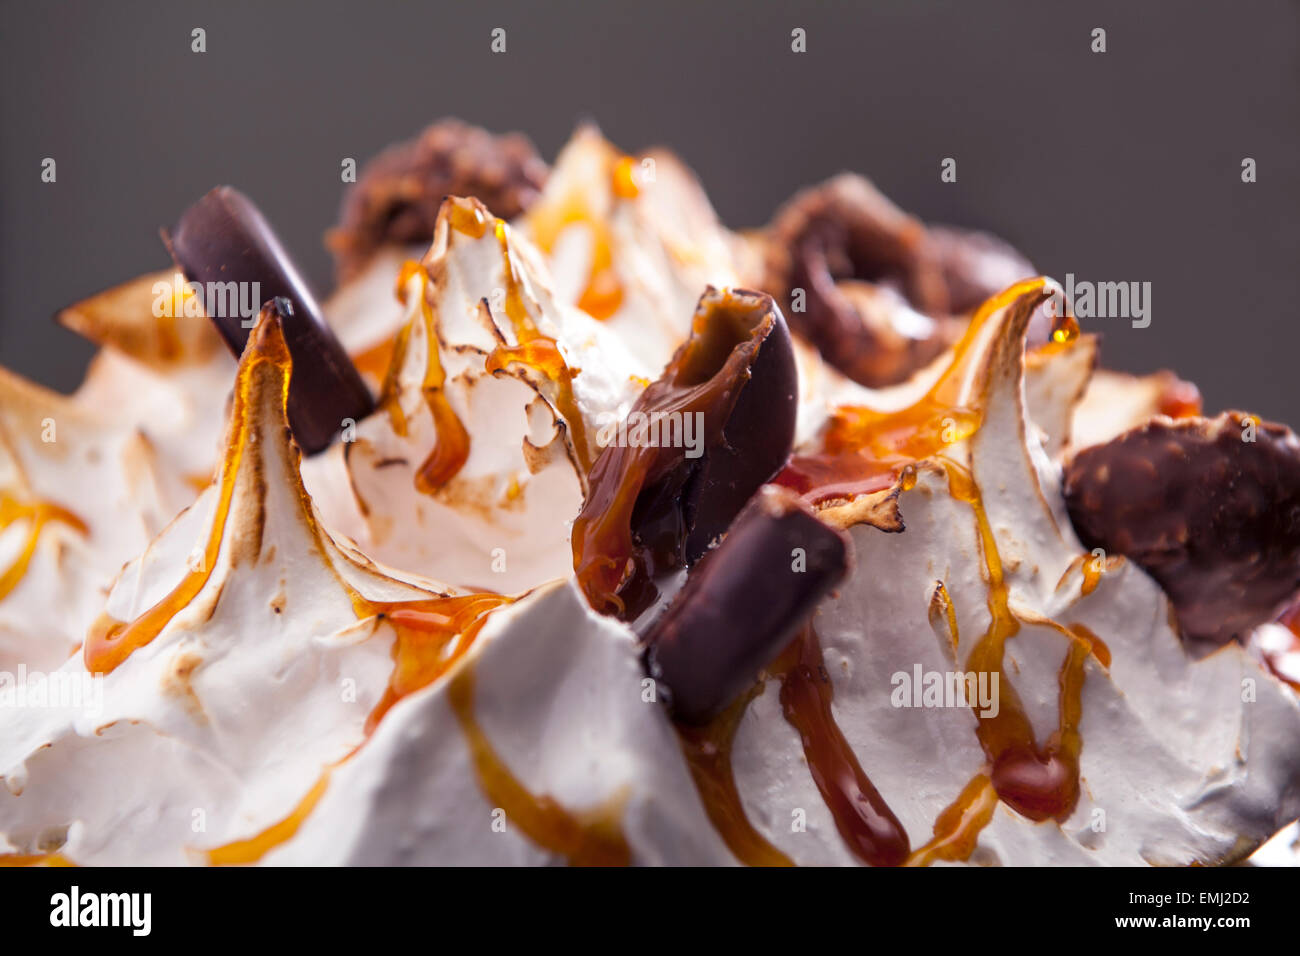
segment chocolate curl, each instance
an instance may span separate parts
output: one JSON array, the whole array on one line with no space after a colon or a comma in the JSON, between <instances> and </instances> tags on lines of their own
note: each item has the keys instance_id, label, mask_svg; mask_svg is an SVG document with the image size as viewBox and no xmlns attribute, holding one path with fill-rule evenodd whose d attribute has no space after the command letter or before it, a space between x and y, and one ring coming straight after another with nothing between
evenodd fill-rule
<instances>
[{"instance_id":1,"label":"chocolate curl","mask_svg":"<svg viewBox=\"0 0 1300 956\"><path fill-rule=\"evenodd\" d=\"M1234 638L1243 639L1257 625L1270 619L1300 588L1300 443L1289 429L1237 412L1228 412L1213 419L1155 419L1104 444L1083 449L1066 467L1064 491L1071 521L1084 546L1124 555L1139 565L1161 585L1174 606L1184 637L1218 646Z\"/></svg>"},{"instance_id":2,"label":"chocolate curl","mask_svg":"<svg viewBox=\"0 0 1300 956\"><path fill-rule=\"evenodd\" d=\"M498 218L513 219L531 207L545 183L549 170L529 139L520 133L495 136L480 128L450 118L431 125L412 140L394 145L366 164L355 187L348 192L342 206L339 224L327 234L326 244L334 254L340 281L356 275L382 245L431 242L441 202L448 195L477 197Z\"/></svg>"},{"instance_id":3,"label":"chocolate curl","mask_svg":"<svg viewBox=\"0 0 1300 956\"><path fill-rule=\"evenodd\" d=\"M743 510L722 542L692 569L681 592L647 634L646 667L653 678L664 683L675 719L689 723L704 723L752 684L758 672L782 652L822 599L847 574L851 545L847 536L822 523L796 493L777 486L765 486Z\"/></svg>"},{"instance_id":4,"label":"chocolate curl","mask_svg":"<svg viewBox=\"0 0 1300 956\"><path fill-rule=\"evenodd\" d=\"M655 579L693 564L710 546L759 487L779 470L790 454L794 434L797 396L797 374L790 335L771 296L742 289L720 290L709 287L698 303L692 334L673 357L662 376L641 394L629 415L675 415L703 425L695 458L682 441L659 448L610 443L599 455L590 475L590 491L573 529L575 567L580 584L594 609L630 619L653 603L657 595Z\"/></svg>"},{"instance_id":5,"label":"chocolate curl","mask_svg":"<svg viewBox=\"0 0 1300 956\"><path fill-rule=\"evenodd\" d=\"M285 337L294 365L288 408L293 436L308 455L327 448L347 418L357 422L375 409L372 396L339 341L325 323L318 303L268 222L249 199L231 187L217 187L185 211L171 233L163 232L163 239L176 264L189 281L208 287L210 282L235 291L226 295L226 303L243 301L243 286L255 284L257 303L285 297L293 304L282 316ZM209 317L234 355L241 356L252 327L239 314Z\"/></svg>"}]
</instances>

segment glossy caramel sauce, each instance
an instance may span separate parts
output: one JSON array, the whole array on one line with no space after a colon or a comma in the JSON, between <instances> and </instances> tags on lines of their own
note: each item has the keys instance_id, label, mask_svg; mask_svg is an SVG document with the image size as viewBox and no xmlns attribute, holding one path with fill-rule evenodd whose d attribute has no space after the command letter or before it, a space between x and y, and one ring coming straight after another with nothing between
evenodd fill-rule
<instances>
[{"instance_id":1,"label":"glossy caramel sauce","mask_svg":"<svg viewBox=\"0 0 1300 956\"><path fill-rule=\"evenodd\" d=\"M287 817L249 838L229 843L207 851L204 855L207 863L213 866L246 865L256 863L269 852L292 838L326 792L333 766L325 770L311 789L299 802Z\"/></svg>"},{"instance_id":2,"label":"glossy caramel sauce","mask_svg":"<svg viewBox=\"0 0 1300 956\"><path fill-rule=\"evenodd\" d=\"M61 506L46 501L23 501L8 492L0 492L0 534L15 523L26 522L27 532L21 550L6 569L0 572L0 601L8 596L24 578L36 550L41 532L48 523L60 523L85 536L88 532L87 526L79 517Z\"/></svg>"},{"instance_id":3,"label":"glossy caramel sauce","mask_svg":"<svg viewBox=\"0 0 1300 956\"><path fill-rule=\"evenodd\" d=\"M1086 596L1092 593L1098 585L1104 572L1103 560L1088 554L1083 560L1081 566L1083 578L1081 586L1081 595Z\"/></svg>"},{"instance_id":4,"label":"glossy caramel sauce","mask_svg":"<svg viewBox=\"0 0 1300 956\"><path fill-rule=\"evenodd\" d=\"M488 593L463 595L402 602L371 602L345 584L359 618L374 617L389 621L396 634L393 650L394 667L383 696L366 720L363 742L333 764L325 768L317 782L286 817L249 838L225 844L204 853L210 865L239 865L255 863L275 848L292 838L326 792L332 771L352 757L370 739L384 717L398 701L434 683L466 655L492 610L513 602L512 598Z\"/></svg>"},{"instance_id":5,"label":"glossy caramel sauce","mask_svg":"<svg viewBox=\"0 0 1300 956\"><path fill-rule=\"evenodd\" d=\"M1077 726L1081 715L1080 699L1086 658L1095 651L1087 633L1070 633L1072 640L1060 674L1059 727L1041 747L1036 743L1033 730L1015 689L1002 668L1006 641L1018 634L1020 622L1008 606L1008 591L995 539L983 506L981 495L969 471L944 459L948 471L950 492L954 499L968 504L975 514L987 576L987 604L991 619L988 630L976 643L966 660L966 672L998 674L1000 703L997 715L983 716L978 706L972 707L978 719L977 735L991 767L990 778L1000 800L1032 821L1065 820L1073 810L1079 795L1079 757L1083 745Z\"/></svg>"},{"instance_id":6,"label":"glossy caramel sauce","mask_svg":"<svg viewBox=\"0 0 1300 956\"><path fill-rule=\"evenodd\" d=\"M426 343L426 362L421 391L434 422L436 437L434 448L416 470L414 482L418 492L432 494L449 482L460 470L468 459L471 438L448 401L445 389L445 374L442 368L433 306L429 299L429 275L420 263L410 260L402 264L397 283L398 298L406 305L407 286L411 278L418 275L421 280L420 307ZM392 359L379 404L387 410L394 431L399 435L405 435L408 428L400 405L398 379L408 346L410 329L408 324L400 330L394 342Z\"/></svg>"},{"instance_id":7,"label":"glossy caramel sauce","mask_svg":"<svg viewBox=\"0 0 1300 956\"><path fill-rule=\"evenodd\" d=\"M570 864L578 866L622 866L631 863L631 851L620 827L624 801L617 798L595 808L579 812L570 811L549 795L535 795L525 788L497 753L475 719L473 710L474 676L471 668L465 667L452 677L448 689L449 702L465 736L480 787L490 804L505 811L507 824L519 827L531 840L543 848L566 858Z\"/></svg>"},{"instance_id":8,"label":"glossy caramel sauce","mask_svg":"<svg viewBox=\"0 0 1300 956\"><path fill-rule=\"evenodd\" d=\"M394 669L384 696L369 716L365 727L370 734L397 701L431 684L446 673L469 649L488 617L489 611L513 602L511 598L489 593L482 593L424 601L372 606L393 626L397 636L393 647Z\"/></svg>"},{"instance_id":9,"label":"glossy caramel sauce","mask_svg":"<svg viewBox=\"0 0 1300 956\"><path fill-rule=\"evenodd\" d=\"M608 320L623 304L624 290L613 262L612 237L608 222L596 214L582 192L576 190L568 195L536 205L525 215L530 232L537 245L548 254L553 252L559 235L572 224L581 224L587 228L592 239L591 262L586 283L577 303L579 308L598 320ZM611 149L609 157L609 183L615 202L635 199L641 193L635 174L635 159L627 156L618 157Z\"/></svg>"},{"instance_id":10,"label":"glossy caramel sauce","mask_svg":"<svg viewBox=\"0 0 1300 956\"><path fill-rule=\"evenodd\" d=\"M588 438L584 419L578 407L572 382L580 370L568 365L555 339L541 333L526 307L517 270L510 249L507 223L497 218L494 229L504 262L505 284L504 309L515 333L516 345L499 345L488 357L484 369L491 374L513 363L532 368L544 375L555 387L554 403L570 433L578 464L584 475L590 472L595 459Z\"/></svg>"},{"instance_id":11,"label":"glossy caramel sauce","mask_svg":"<svg viewBox=\"0 0 1300 956\"><path fill-rule=\"evenodd\" d=\"M815 629L809 623L774 666L781 679L780 699L786 720L798 731L811 775L846 845L858 858L872 866L896 866L907 860L911 847L905 830L865 773L832 714L833 687Z\"/></svg>"},{"instance_id":12,"label":"glossy caramel sauce","mask_svg":"<svg viewBox=\"0 0 1300 956\"><path fill-rule=\"evenodd\" d=\"M975 313L961 341L955 347L953 361L922 398L906 408L891 412L851 404L833 410L817 451L794 456L774 481L798 492L813 504L850 499L893 487L909 464L938 455L942 450L971 436L981 426L981 410L963 405L961 397L972 366L981 353L974 345L990 321L1020 298L1043 287L1043 280L1028 280L1015 285L984 303ZM1078 336L1078 326L1070 316L1057 320L1052 339L1044 348L1069 346Z\"/></svg>"},{"instance_id":13,"label":"glossy caramel sauce","mask_svg":"<svg viewBox=\"0 0 1300 956\"><path fill-rule=\"evenodd\" d=\"M265 375L278 391L282 409L287 399L291 363L283 335L277 331L273 334L252 336L239 367L234 390L234 403L227 449L219 470L217 499L211 526L198 569L191 567L177 585L163 598L131 622L122 622L104 613L93 625L84 642L83 657L86 668L93 673L105 674L111 672L136 650L152 641L203 589L217 563L241 464L248 447L257 437L252 434L254 413L251 407L259 378Z\"/></svg>"},{"instance_id":14,"label":"glossy caramel sauce","mask_svg":"<svg viewBox=\"0 0 1300 956\"><path fill-rule=\"evenodd\" d=\"M670 544L681 540L681 528L673 527L658 536L670 543L661 548L636 543L632 528L635 507L642 491L680 464L682 449L636 446L629 444L604 447L590 473L590 489L571 532L576 580L591 606L600 613L625 615L629 596L644 605L655 573L680 567L680 556L670 552ZM733 409L761 345L776 319L773 314L748 305L728 292L720 305L696 313L692 334L668 364L660 378L642 393L632 409L650 415L661 413L702 416L704 448L715 445ZM681 520L675 511L663 518L667 522ZM624 585L636 586L637 594L630 596Z\"/></svg>"},{"instance_id":15,"label":"glossy caramel sauce","mask_svg":"<svg viewBox=\"0 0 1300 956\"><path fill-rule=\"evenodd\" d=\"M950 494L974 511L986 573L990 627L969 652L965 670L999 675L999 714L985 717L974 702L978 739L989 763L936 819L932 840L910 853L907 835L869 782L835 722L830 705L832 689L811 629L787 653L777 670L784 669L782 701L787 718L799 730L811 772L847 846L865 861L926 865L937 860L968 860L999 802L1034 821L1067 819L1079 797L1081 694L1089 655L1108 669L1111 657L1103 641L1081 624L1065 627L1046 621L1070 640L1058 677L1058 726L1041 745L1003 667L1005 643L1019 632L1020 622L1008 605L1008 586L979 490L969 472L941 455L943 449L971 436L981 425L981 410L959 404L976 357L974 341L994 315L1043 283L1036 280L1016 285L988 302L976 313L947 370L917 403L892 414L860 406L841 407L833 413L818 451L794 458L777 480L816 502L848 499L901 484L905 490L915 485L917 460L938 460L947 469ZM945 630L955 650L958 645L956 614L942 582L932 594L928 615L932 628ZM1058 319L1044 351L1071 348L1080 333L1076 321L1068 316ZM702 794L724 792L732 770L720 759L706 766L708 778L696 781ZM1084 594L1093 591L1104 569L1088 555L1083 557ZM738 796L724 803L738 810ZM742 714L747 700L735 705Z\"/></svg>"},{"instance_id":16,"label":"glossy caramel sauce","mask_svg":"<svg viewBox=\"0 0 1300 956\"><path fill-rule=\"evenodd\" d=\"M931 598L927 616L932 629L938 634L941 626L943 634L947 639L954 655L958 652L958 626L954 606L943 582L936 582L936 586Z\"/></svg>"},{"instance_id":17,"label":"glossy caramel sauce","mask_svg":"<svg viewBox=\"0 0 1300 956\"><path fill-rule=\"evenodd\" d=\"M969 782L955 801L941 812L934 825L932 839L909 855L905 866L927 866L936 861L961 862L969 860L976 847L979 834L990 821L999 801L991 780L984 774L979 774Z\"/></svg>"},{"instance_id":18,"label":"glossy caramel sauce","mask_svg":"<svg viewBox=\"0 0 1300 956\"><path fill-rule=\"evenodd\" d=\"M360 373L368 378L381 383L384 381L388 370L391 366L396 344L396 335L384 339L352 356L353 363Z\"/></svg>"},{"instance_id":19,"label":"glossy caramel sauce","mask_svg":"<svg viewBox=\"0 0 1300 956\"><path fill-rule=\"evenodd\" d=\"M736 785L731 760L731 750L740 721L751 700L763 690L763 683L759 682L705 725L676 724L676 729L689 768L707 814L716 831L739 861L748 866L794 866L793 861L762 836L749 821Z\"/></svg>"},{"instance_id":20,"label":"glossy caramel sauce","mask_svg":"<svg viewBox=\"0 0 1300 956\"><path fill-rule=\"evenodd\" d=\"M510 597L489 593L435 597L399 602L373 602L356 591L330 564L334 579L348 595L358 619L386 620L394 628L393 669L386 690L366 720L361 743L323 771L317 781L284 818L252 836L198 853L211 865L253 864L294 836L326 792L332 772L364 746L387 713L400 700L434 683L465 657L491 612L514 601ZM291 360L278 323L264 322L249 341L237 375L230 439L220 473L220 496L205 550L204 571L191 571L165 598L132 623L112 622L93 629L83 651L88 669L105 673L120 664L133 650L151 641L206 583L218 557L241 460L251 443L268 440L255 432L254 403L263 398L268 381L278 400L281 420L285 423ZM486 796L508 810L511 821L541 846L568 855L573 862L626 863L630 855L620 830L621 801L585 814L571 814L548 796L533 796L512 777L473 718L469 672L464 669L449 689L453 708L466 736ZM307 495L296 472L292 472L303 517L322 554L326 549ZM10 857L0 859L0 864L19 865L60 857Z\"/></svg>"}]
</instances>

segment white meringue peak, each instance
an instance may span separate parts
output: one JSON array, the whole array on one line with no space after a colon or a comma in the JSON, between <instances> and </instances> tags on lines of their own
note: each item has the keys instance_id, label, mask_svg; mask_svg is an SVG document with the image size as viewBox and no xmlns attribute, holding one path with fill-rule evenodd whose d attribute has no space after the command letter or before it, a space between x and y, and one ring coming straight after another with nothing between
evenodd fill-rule
<instances>
[{"instance_id":1,"label":"white meringue peak","mask_svg":"<svg viewBox=\"0 0 1300 956\"><path fill-rule=\"evenodd\" d=\"M346 445L347 470L366 526L358 541L382 561L455 583L514 592L570 575L569 524L580 508L588 470L597 453L596 434L605 417L621 418L648 380L648 369L604 325L554 299L541 257L508 224L492 218L477 200L450 198L443 205L430 253L402 273L401 290L408 304L408 321L400 332L378 412L358 425L356 441Z\"/></svg>"},{"instance_id":2,"label":"white meringue peak","mask_svg":"<svg viewBox=\"0 0 1300 956\"><path fill-rule=\"evenodd\" d=\"M621 153L589 125L580 127L562 150L539 199L520 219L521 230L548 256L558 297L605 323L631 345L657 375L688 334L695 304L704 287L739 285L746 261L744 244L722 227L693 174L670 152L655 149L634 157Z\"/></svg>"},{"instance_id":3,"label":"white meringue peak","mask_svg":"<svg viewBox=\"0 0 1300 956\"><path fill-rule=\"evenodd\" d=\"M58 675L67 680L94 676L103 690L97 707L31 707L0 710L0 834L13 859L109 864L412 861L468 862L496 848L510 860L587 862L726 861L688 784L665 711L644 699L637 644L627 628L594 615L571 586L557 585L517 602L495 594L455 594L375 565L324 532L300 481L284 414L290 361L275 319L270 313L253 333L241 364L221 477L124 571L109 597L105 619ZM511 837L498 839L493 810L504 807ZM554 701L572 691L578 706L555 713ZM608 755L594 764L584 756L592 746Z\"/></svg>"},{"instance_id":4,"label":"white meringue peak","mask_svg":"<svg viewBox=\"0 0 1300 956\"><path fill-rule=\"evenodd\" d=\"M905 833L908 863L963 862L1014 864L1176 864L1224 862L1241 858L1300 812L1296 796L1300 773L1300 710L1295 695L1236 643L1195 661L1182 648L1162 592L1138 567L1116 558L1092 568L1065 518L1058 473L1025 409L1023 336L1032 311L1052 288L1039 280L1019 284L980 310L951 370L928 395L945 400L905 415L875 419L861 411L848 421L858 440L878 453L907 448L919 462L890 471L879 489L855 498L833 497L823 503L823 517L848 529L858 561L836 596L822 604L807 635L830 687L824 714L800 699L799 668L777 665L739 718L729 713L712 732L731 747L731 768L737 797L711 814L734 821L729 842L760 861L784 857L800 863L852 863L886 852ZM995 716L972 706L923 706L896 691L920 674L997 673L1001 692ZM838 762L868 779L892 812L892 822L876 820L874 843L854 813L834 812L838 775L817 772ZM1071 348L1052 357L1076 379ZM806 831L790 827L794 809L806 810ZM942 439L934 418L946 419L951 433Z\"/></svg>"}]
</instances>

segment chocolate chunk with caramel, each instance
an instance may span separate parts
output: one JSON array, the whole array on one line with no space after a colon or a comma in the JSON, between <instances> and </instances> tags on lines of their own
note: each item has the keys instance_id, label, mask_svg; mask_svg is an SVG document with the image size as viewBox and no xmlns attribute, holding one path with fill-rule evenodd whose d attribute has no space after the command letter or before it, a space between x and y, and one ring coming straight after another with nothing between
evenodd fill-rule
<instances>
[{"instance_id":1,"label":"chocolate chunk with caramel","mask_svg":"<svg viewBox=\"0 0 1300 956\"><path fill-rule=\"evenodd\" d=\"M1243 639L1254 626L1271 618L1300 587L1300 443L1290 429L1230 411L1213 419L1153 420L1106 443L1082 450L1066 467L1065 494L1071 521L1085 547L1126 555L1160 583L1173 604L1185 638L1221 644L1233 638Z\"/></svg>"},{"instance_id":2,"label":"chocolate chunk with caramel","mask_svg":"<svg viewBox=\"0 0 1300 956\"><path fill-rule=\"evenodd\" d=\"M587 498L573 528L575 567L580 584L595 610L632 618L656 599L655 578L693 564L719 537L755 491L781 468L792 450L797 404L797 374L789 332L771 296L742 289L720 290L710 287L699 300L690 337L678 350L660 378L641 394L628 417L628 440L606 446L592 467Z\"/></svg>"},{"instance_id":3,"label":"chocolate chunk with caramel","mask_svg":"<svg viewBox=\"0 0 1300 956\"><path fill-rule=\"evenodd\" d=\"M650 674L664 685L675 718L691 724L706 721L752 683L759 670L776 658L811 615L816 605L847 573L851 545L847 537L821 522L797 494L774 485L763 488L738 516L725 538L690 571L686 584L647 635L646 665Z\"/></svg>"},{"instance_id":4,"label":"chocolate chunk with caramel","mask_svg":"<svg viewBox=\"0 0 1300 956\"><path fill-rule=\"evenodd\" d=\"M526 136L516 133L499 136L450 118L431 125L414 139L391 146L364 166L358 181L344 199L338 224L327 236L326 244L335 255L338 277L343 281L360 271L375 251L385 244L430 243L443 197L450 195L479 198L497 218L512 219L527 209L537 197L547 178L548 168Z\"/></svg>"},{"instance_id":5,"label":"chocolate chunk with caramel","mask_svg":"<svg viewBox=\"0 0 1300 956\"><path fill-rule=\"evenodd\" d=\"M206 290L221 290L205 311L234 355L241 355L254 324L253 315L244 315L244 307L251 302L254 309L275 298L288 300L280 312L293 365L288 406L292 434L305 452L311 454L326 448L347 420L358 421L373 411L374 401L362 378L324 319L317 301L268 222L248 197L229 187L217 187L184 212L171 233L164 232L163 239L184 277Z\"/></svg>"}]
</instances>

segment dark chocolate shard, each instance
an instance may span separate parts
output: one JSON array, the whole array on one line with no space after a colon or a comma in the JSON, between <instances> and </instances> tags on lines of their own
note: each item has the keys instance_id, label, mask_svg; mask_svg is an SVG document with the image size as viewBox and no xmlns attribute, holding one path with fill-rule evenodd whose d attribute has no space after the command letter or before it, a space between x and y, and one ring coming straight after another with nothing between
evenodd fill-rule
<instances>
[{"instance_id":1,"label":"dark chocolate shard","mask_svg":"<svg viewBox=\"0 0 1300 956\"><path fill-rule=\"evenodd\" d=\"M1244 640L1251 628L1272 618L1286 601L1300 591L1300 443L1289 429L1235 411L1213 418L1155 419L1106 443L1082 450L1066 467L1064 491L1071 520L1084 546L1129 557L1160 583L1173 604L1185 638L1220 645L1234 638Z\"/></svg>"},{"instance_id":2,"label":"dark chocolate shard","mask_svg":"<svg viewBox=\"0 0 1300 956\"><path fill-rule=\"evenodd\" d=\"M217 187L184 212L171 233L164 232L163 239L177 265L189 281L208 289L222 290L217 307L206 311L234 355L241 355L253 325L253 315L244 316L232 303L254 302L260 304L280 297L292 301L292 311L284 316L284 333L294 364L289 400L289 418L296 441L308 455L326 448L347 420L358 421L374 410L373 398L339 341L324 321L317 301L268 222L250 200L232 187Z\"/></svg>"},{"instance_id":3,"label":"dark chocolate shard","mask_svg":"<svg viewBox=\"0 0 1300 956\"><path fill-rule=\"evenodd\" d=\"M710 287L699 300L690 338L678 350L660 378L641 393L627 420L676 422L678 435L691 438L647 447L631 441L606 446L593 466L589 481L590 490L573 530L575 566L580 584L594 609L631 619L656 599L655 579L693 564L719 537L755 491L781 468L792 450L797 404L797 373L790 334L771 296L742 289L720 290Z\"/></svg>"},{"instance_id":4,"label":"dark chocolate shard","mask_svg":"<svg viewBox=\"0 0 1300 956\"><path fill-rule=\"evenodd\" d=\"M692 569L682 591L646 635L646 667L653 678L662 682L675 719L689 723L705 722L753 683L755 676L787 646L821 600L847 573L852 545L846 535L822 523L796 493L770 484L759 491L736 519L725 538Z\"/></svg>"},{"instance_id":5,"label":"dark chocolate shard","mask_svg":"<svg viewBox=\"0 0 1300 956\"><path fill-rule=\"evenodd\" d=\"M338 225L327 234L326 244L335 255L338 278L344 281L359 272L378 248L386 244L431 243L438 212L445 195L478 197L497 218L513 219L534 203L546 181L549 169L527 137L518 133L496 136L452 118L431 125L414 139L391 146L364 166L357 184L348 192L342 206Z\"/></svg>"}]
</instances>

